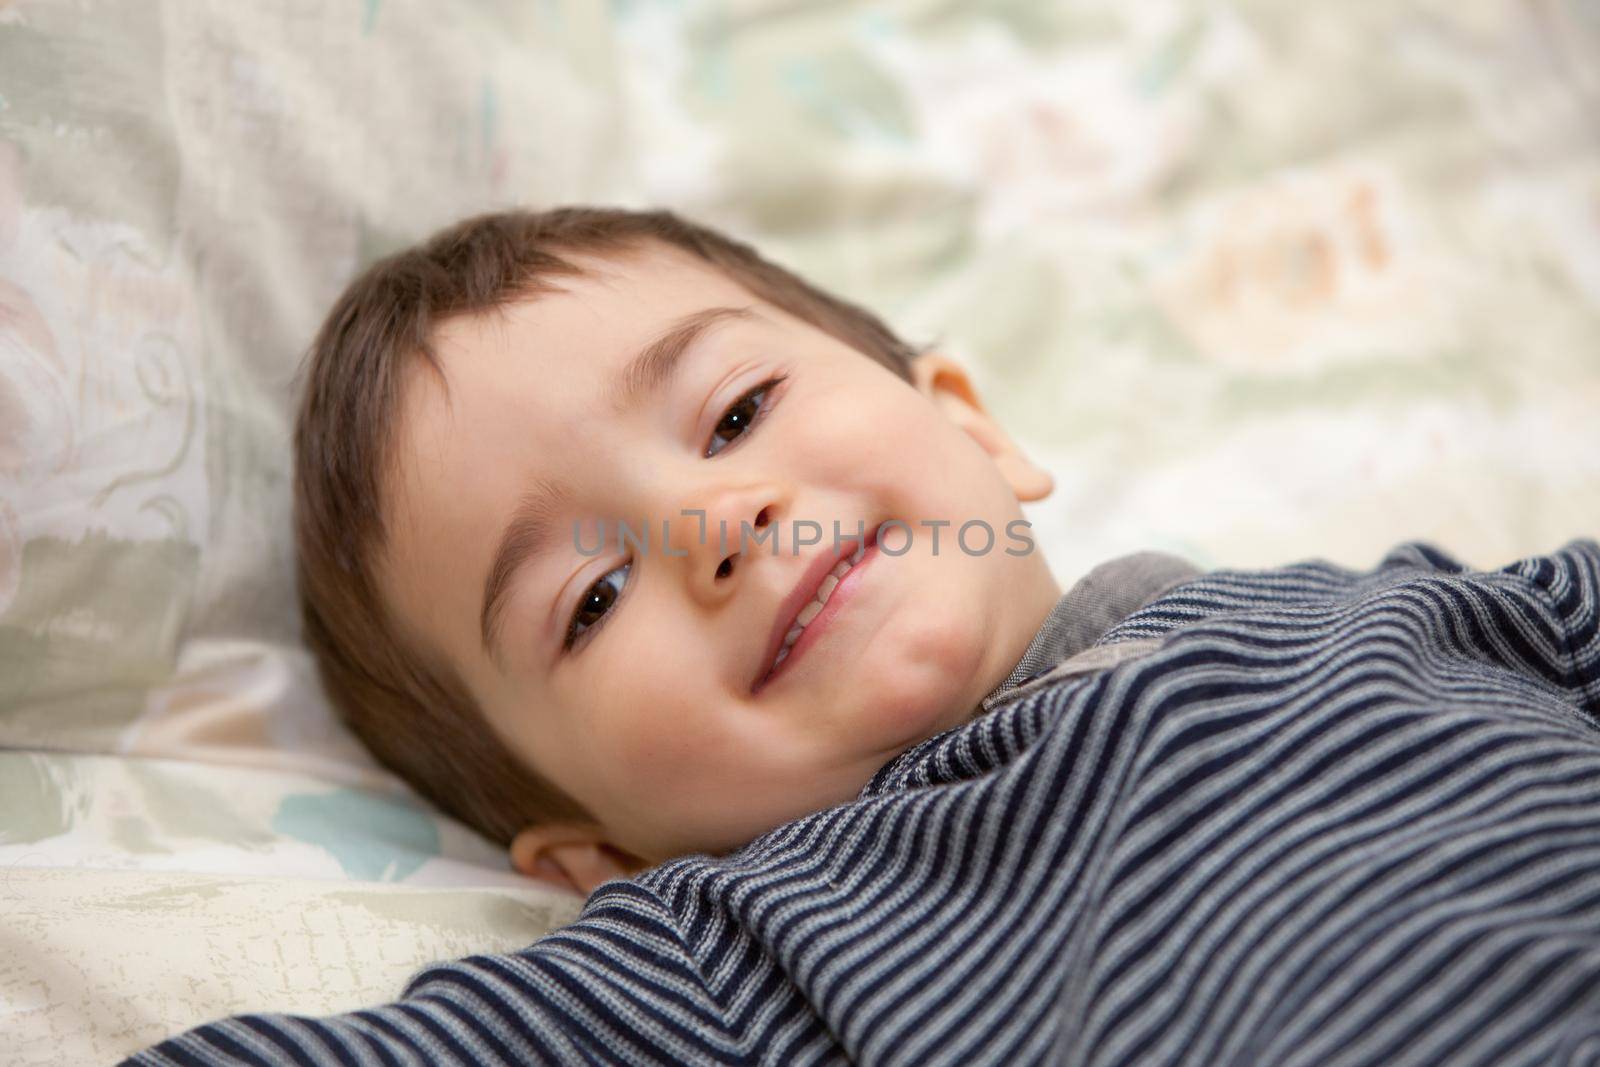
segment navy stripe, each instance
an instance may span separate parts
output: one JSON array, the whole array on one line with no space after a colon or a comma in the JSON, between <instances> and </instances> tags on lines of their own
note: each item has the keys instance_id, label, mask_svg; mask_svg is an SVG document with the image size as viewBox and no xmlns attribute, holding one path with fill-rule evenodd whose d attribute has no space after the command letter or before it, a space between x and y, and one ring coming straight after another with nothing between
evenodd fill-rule
<instances>
[{"instance_id":1,"label":"navy stripe","mask_svg":"<svg viewBox=\"0 0 1600 1067\"><path fill-rule=\"evenodd\" d=\"M352 1026L350 1031L365 1043L367 1048L384 1064L400 1067L402 1062L396 1055L400 1048L379 1040L368 1029ZM369 1019L364 1012L354 1012L352 1018L366 1022L371 1025L384 1026L382 1019Z\"/></svg>"}]
</instances>

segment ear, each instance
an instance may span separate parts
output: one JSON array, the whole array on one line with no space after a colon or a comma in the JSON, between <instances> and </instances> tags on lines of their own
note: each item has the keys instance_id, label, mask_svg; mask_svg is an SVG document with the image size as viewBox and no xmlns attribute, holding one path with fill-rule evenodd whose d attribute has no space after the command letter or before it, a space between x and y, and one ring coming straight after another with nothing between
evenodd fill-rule
<instances>
[{"instance_id":1,"label":"ear","mask_svg":"<svg viewBox=\"0 0 1600 1067\"><path fill-rule=\"evenodd\" d=\"M616 878L630 878L649 867L649 863L612 844L601 829L592 825L549 824L528 827L517 834L509 847L512 866L525 875L571 893L587 896L603 882Z\"/></svg>"},{"instance_id":2,"label":"ear","mask_svg":"<svg viewBox=\"0 0 1600 1067\"><path fill-rule=\"evenodd\" d=\"M937 405L951 421L968 433L992 458L1020 501L1029 502L1044 498L1053 490L1054 482L1051 474L1028 459L986 411L967 372L959 363L937 352L925 352L911 362L915 387Z\"/></svg>"}]
</instances>

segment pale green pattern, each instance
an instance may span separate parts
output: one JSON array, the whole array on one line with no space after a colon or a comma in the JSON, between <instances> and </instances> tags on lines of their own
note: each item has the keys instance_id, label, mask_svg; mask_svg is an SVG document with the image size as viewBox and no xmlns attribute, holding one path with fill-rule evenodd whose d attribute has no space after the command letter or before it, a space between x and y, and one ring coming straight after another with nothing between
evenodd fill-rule
<instances>
[{"instance_id":1,"label":"pale green pattern","mask_svg":"<svg viewBox=\"0 0 1600 1067\"><path fill-rule=\"evenodd\" d=\"M93 951L135 951L91 906L144 878L146 938L228 911L230 936L249 933L250 889L288 878L355 885L362 902L307 896L332 924L296 958L318 977L297 1011L340 1010L357 983L323 961L348 924L409 886L519 888L501 850L420 806L335 724L298 635L289 538L289 431L299 357L327 306L357 267L462 215L498 206L585 203L667 206L722 229L971 366L986 406L1057 479L1054 494L1026 510L1063 587L1103 559L1145 547L1177 552L1204 566L1266 566L1317 556L1365 568L1401 539L1429 540L1474 566L1497 566L1600 531L1600 7L1586 0L1352 0L1316 5L1250 0L795 3L779 0L470 2L356 0L302 5L0 1L0 747L0 782L0 868L26 897L35 935L0 973L0 1009L61 954L94 975ZM18 1008L39 1059L73 1046L92 1062L137 1045L187 995L193 1021L248 1008L261 987L183 982L153 1017L122 1006L149 975L130 965L100 985ZM526 913L482 911L500 938L528 933ZM386 942L388 974L421 960L399 935ZM186 876L230 882L174 907ZM254 936L284 943L280 917L263 904Z\"/></svg>"},{"instance_id":2,"label":"pale green pattern","mask_svg":"<svg viewBox=\"0 0 1600 1067\"><path fill-rule=\"evenodd\" d=\"M186 761L86 754L0 751L0 870L27 867L96 867L440 885L476 884L528 888L531 883L511 870L507 853L421 804L406 792L331 788L315 776Z\"/></svg>"},{"instance_id":3,"label":"pale green pattern","mask_svg":"<svg viewBox=\"0 0 1600 1067\"><path fill-rule=\"evenodd\" d=\"M348 876L359 880L402 881L438 850L438 832L428 812L419 807L403 804L393 799L380 799L352 790L338 790L331 793L285 797L274 819L273 828L283 834L322 847L335 856Z\"/></svg>"}]
</instances>

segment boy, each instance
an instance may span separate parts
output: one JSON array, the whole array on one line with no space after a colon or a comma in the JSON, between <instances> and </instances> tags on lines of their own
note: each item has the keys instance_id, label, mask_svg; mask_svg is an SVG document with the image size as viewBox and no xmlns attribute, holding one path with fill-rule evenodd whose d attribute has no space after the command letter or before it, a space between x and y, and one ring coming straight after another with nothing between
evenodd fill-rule
<instances>
[{"instance_id":1,"label":"boy","mask_svg":"<svg viewBox=\"0 0 1600 1067\"><path fill-rule=\"evenodd\" d=\"M1430 545L1403 544L1364 575L1323 562L1205 575L1174 557L1143 553L1102 566L1062 596L1019 514L1052 487L986 413L961 368L934 352L913 353L867 312L822 293L738 244L670 214L569 210L471 219L353 282L317 339L297 438L297 534L307 633L337 706L376 754L442 807L507 844L518 869L590 895L579 920L518 953L438 964L414 976L399 1003L325 1019L251 1015L199 1028L135 1057L137 1063L306 1062L1286 1062L1548 1062L1600 1042L1600 545L1588 539L1492 572L1471 572Z\"/></svg>"}]
</instances>

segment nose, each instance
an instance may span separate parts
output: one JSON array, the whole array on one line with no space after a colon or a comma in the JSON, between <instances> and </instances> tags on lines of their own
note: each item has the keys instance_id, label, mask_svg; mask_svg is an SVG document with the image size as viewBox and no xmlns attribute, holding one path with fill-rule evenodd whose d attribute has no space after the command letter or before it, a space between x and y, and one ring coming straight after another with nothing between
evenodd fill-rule
<instances>
[{"instance_id":1,"label":"nose","mask_svg":"<svg viewBox=\"0 0 1600 1067\"><path fill-rule=\"evenodd\" d=\"M675 530L671 540L687 569L691 590L699 597L714 599L723 596L734 587L732 580L760 550L771 553L778 507L774 493L755 490L729 490L691 506L683 507L675 524L683 531Z\"/></svg>"}]
</instances>

